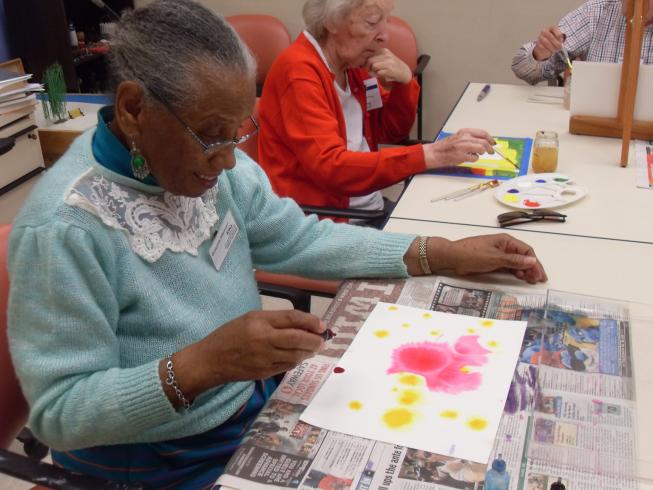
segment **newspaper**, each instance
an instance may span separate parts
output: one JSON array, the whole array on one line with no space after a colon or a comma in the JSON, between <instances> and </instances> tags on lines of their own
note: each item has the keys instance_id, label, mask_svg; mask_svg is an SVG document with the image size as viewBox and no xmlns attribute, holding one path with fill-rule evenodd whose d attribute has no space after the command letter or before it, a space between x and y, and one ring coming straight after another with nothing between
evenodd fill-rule
<instances>
[{"instance_id":1,"label":"newspaper","mask_svg":"<svg viewBox=\"0 0 653 490\"><path fill-rule=\"evenodd\" d=\"M635 409L630 350L628 310L618 303L572 295L524 288L509 288L439 277L426 277L397 281L350 281L345 284L322 319L337 335L322 352L291 370L250 428L217 484L231 488L259 490L282 489L429 490L460 489L483 489L488 464L499 455L506 461L511 489L547 490L559 477L567 489L636 488L634 462L636 458ZM324 430L299 421L299 416L321 386L378 301L482 317L528 321L528 327L496 439L493 457L489 462L472 462Z\"/></svg>"}]
</instances>

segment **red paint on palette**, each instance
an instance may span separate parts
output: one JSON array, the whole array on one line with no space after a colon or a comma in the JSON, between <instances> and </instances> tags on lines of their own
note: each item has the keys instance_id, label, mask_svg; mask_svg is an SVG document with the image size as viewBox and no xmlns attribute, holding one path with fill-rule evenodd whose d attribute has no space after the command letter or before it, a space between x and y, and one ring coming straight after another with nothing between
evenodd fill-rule
<instances>
[{"instance_id":1,"label":"red paint on palette","mask_svg":"<svg viewBox=\"0 0 653 490\"><path fill-rule=\"evenodd\" d=\"M540 207L541 205L539 202L535 201L531 201L527 199L524 200L524 205L528 207L537 208L535 207Z\"/></svg>"},{"instance_id":2,"label":"red paint on palette","mask_svg":"<svg viewBox=\"0 0 653 490\"><path fill-rule=\"evenodd\" d=\"M333 369L333 372L337 374L340 374L345 372L345 369L341 367L338 366Z\"/></svg>"}]
</instances>

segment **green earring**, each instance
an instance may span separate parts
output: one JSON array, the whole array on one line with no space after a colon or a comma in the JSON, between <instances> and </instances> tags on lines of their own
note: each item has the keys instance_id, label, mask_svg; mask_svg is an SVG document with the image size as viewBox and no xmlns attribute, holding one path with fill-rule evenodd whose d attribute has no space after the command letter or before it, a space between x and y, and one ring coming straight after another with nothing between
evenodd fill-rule
<instances>
[{"instance_id":1,"label":"green earring","mask_svg":"<svg viewBox=\"0 0 653 490\"><path fill-rule=\"evenodd\" d=\"M134 140L132 138L132 147L130 151L131 159L131 167L133 175L139 180L143 180L149 176L150 172L149 166L145 158L136 147Z\"/></svg>"}]
</instances>

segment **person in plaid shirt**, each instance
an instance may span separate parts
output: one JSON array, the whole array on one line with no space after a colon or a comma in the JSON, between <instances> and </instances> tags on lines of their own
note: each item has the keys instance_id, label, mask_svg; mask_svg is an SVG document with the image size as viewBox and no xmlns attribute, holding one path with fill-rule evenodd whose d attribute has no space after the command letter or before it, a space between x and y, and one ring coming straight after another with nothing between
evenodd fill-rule
<instances>
[{"instance_id":1,"label":"person in plaid shirt","mask_svg":"<svg viewBox=\"0 0 653 490\"><path fill-rule=\"evenodd\" d=\"M624 52L626 21L624 14L628 6L634 0L589 0L563 18L558 25L549 27L541 31L537 39L522 46L513 58L512 69L516 76L531 84L535 84L544 80L552 81L557 79L560 73L564 71L567 65L562 51L563 43L572 60L578 58L588 61L617 63L622 61ZM649 6L645 24L645 29L641 55L644 64L653 64L653 0L648 0Z\"/></svg>"}]
</instances>

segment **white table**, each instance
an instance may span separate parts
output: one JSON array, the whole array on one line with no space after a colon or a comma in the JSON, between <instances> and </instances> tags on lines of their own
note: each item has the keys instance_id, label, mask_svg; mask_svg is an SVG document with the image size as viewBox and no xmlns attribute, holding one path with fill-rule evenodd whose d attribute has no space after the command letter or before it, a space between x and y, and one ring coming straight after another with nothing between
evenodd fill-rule
<instances>
[{"instance_id":1,"label":"white table","mask_svg":"<svg viewBox=\"0 0 653 490\"><path fill-rule=\"evenodd\" d=\"M563 108L561 98L554 104L528 103L528 97L537 94L562 95L562 89L555 87L493 84L489 95L480 103L475 99L483 84L472 83L467 88L445 125L444 130L450 132L467 127L481 127L496 136L534 137L537 130L550 130L558 132L560 144L558 171L565 173L589 189L589 196L559 210L568 215L567 223L527 223L517 228L554 233L653 243L653 228L648 217L653 209L653 192L635 187L635 170L631 152L631 163L626 169L619 166L621 140L615 139L572 135L568 132L569 112ZM390 217L447 223L471 224L480 226L499 227L495 216L512 209L494 199L492 189L457 202L451 201L429 202L433 198L483 181L479 179L432 175L419 175L414 177Z\"/></svg>"},{"instance_id":2,"label":"white table","mask_svg":"<svg viewBox=\"0 0 653 490\"><path fill-rule=\"evenodd\" d=\"M562 237L552 234L513 230L509 233L534 247L547 272L549 279L548 283L532 287L546 288L621 300L633 303L631 307L632 352L636 385L638 413L639 474L642 481L642 488L648 488L653 482L653 423L650 415L653 411L653 356L649 353L653 342L653 302L650 283L653 276L653 244L648 244L570 236ZM409 233L431 236L439 235L453 240L475 235L491 234L497 231L490 228L399 219L390 219L385 228L386 231ZM484 277L494 284L515 285L521 283L508 274L492 274ZM641 315L645 319L640 321L633 318Z\"/></svg>"}]
</instances>

